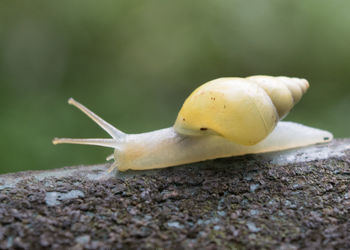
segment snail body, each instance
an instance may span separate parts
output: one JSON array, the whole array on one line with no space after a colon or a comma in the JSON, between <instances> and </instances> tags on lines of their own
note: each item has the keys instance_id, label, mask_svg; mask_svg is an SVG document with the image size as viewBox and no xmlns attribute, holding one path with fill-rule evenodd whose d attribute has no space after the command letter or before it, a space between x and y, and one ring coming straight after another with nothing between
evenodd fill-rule
<instances>
[{"instance_id":1,"label":"snail body","mask_svg":"<svg viewBox=\"0 0 350 250\"><path fill-rule=\"evenodd\" d=\"M265 152L277 151L330 141L333 137L331 133L318 129L291 122L280 122L279 120L285 117L294 105L298 102L309 86L308 82L303 79L283 77L259 76L254 76L246 78L220 78L204 84L196 89L185 101L178 115L173 127L140 134L126 134L115 128L88 109L73 99L69 99L69 103L80 109L111 135L113 139L83 139L57 138L53 139L54 144L64 143L96 145L114 148L112 169L116 168L122 172L129 169L141 170L167 167L218 158Z\"/></svg>"}]
</instances>

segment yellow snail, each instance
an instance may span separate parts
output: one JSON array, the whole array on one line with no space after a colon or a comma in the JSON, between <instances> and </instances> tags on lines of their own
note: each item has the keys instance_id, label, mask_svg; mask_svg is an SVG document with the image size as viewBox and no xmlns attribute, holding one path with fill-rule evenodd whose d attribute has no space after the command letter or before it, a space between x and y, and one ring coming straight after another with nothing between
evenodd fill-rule
<instances>
[{"instance_id":1,"label":"yellow snail","mask_svg":"<svg viewBox=\"0 0 350 250\"><path fill-rule=\"evenodd\" d=\"M121 172L129 169L138 170L161 168L218 158L282 150L314 144L332 141L333 135L329 132L291 122L279 122L280 119L284 118L294 105L298 102L309 86L308 82L304 79L284 77L260 76L252 76L245 78L221 78L210 81L197 88L185 101L180 111L173 127L140 134L126 134L112 126L85 107L71 98L69 102L87 115L109 134L113 139L81 139L57 138L53 139L54 144L65 143L95 145L114 148L114 154L106 159L115 159L110 170L117 168Z\"/></svg>"}]
</instances>

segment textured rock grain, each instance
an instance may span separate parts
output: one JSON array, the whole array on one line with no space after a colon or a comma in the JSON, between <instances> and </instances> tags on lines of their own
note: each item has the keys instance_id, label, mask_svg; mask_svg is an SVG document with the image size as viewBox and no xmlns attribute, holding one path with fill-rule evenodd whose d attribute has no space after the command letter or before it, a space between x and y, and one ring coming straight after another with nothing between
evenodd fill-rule
<instances>
[{"instance_id":1,"label":"textured rock grain","mask_svg":"<svg viewBox=\"0 0 350 250\"><path fill-rule=\"evenodd\" d=\"M350 249L350 139L335 141L327 145L321 145L285 152L221 159L154 171L117 173L106 174L107 165L72 167L50 171L17 173L0 176L0 249L116 249L120 248L145 249L223 249L251 249L255 248L280 249L318 248Z\"/></svg>"}]
</instances>

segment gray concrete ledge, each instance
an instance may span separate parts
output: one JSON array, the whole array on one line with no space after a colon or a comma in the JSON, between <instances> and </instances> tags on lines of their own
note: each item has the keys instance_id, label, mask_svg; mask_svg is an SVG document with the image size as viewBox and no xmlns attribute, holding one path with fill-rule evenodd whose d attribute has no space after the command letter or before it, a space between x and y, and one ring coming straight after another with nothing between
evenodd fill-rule
<instances>
[{"instance_id":1,"label":"gray concrete ledge","mask_svg":"<svg viewBox=\"0 0 350 250\"><path fill-rule=\"evenodd\" d=\"M144 171L131 171L123 173L107 173L108 165L68 167L49 171L32 171L0 175L0 249L20 248L25 249L84 249L137 248L144 249L165 248L177 249L204 248L208 249L227 248L231 249L268 248L290 249L309 248L350 248L350 139L341 139L325 145L319 145L287 151L214 160L160 170Z\"/></svg>"}]
</instances>

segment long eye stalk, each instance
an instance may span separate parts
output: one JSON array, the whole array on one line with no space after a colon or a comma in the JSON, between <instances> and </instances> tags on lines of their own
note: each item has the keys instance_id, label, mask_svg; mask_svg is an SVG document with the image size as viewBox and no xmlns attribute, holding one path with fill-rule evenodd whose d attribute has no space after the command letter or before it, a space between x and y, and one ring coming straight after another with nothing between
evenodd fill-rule
<instances>
[{"instance_id":1,"label":"long eye stalk","mask_svg":"<svg viewBox=\"0 0 350 250\"><path fill-rule=\"evenodd\" d=\"M104 147L117 148L117 141L113 139L93 138L83 138L79 139L67 138L54 138L52 142L56 145L57 144L72 144L91 145L102 146Z\"/></svg>"},{"instance_id":2,"label":"long eye stalk","mask_svg":"<svg viewBox=\"0 0 350 250\"><path fill-rule=\"evenodd\" d=\"M124 133L113 126L94 113L83 105L76 101L72 98L71 97L68 101L68 103L76 107L88 116L103 129L110 135L115 139L118 139L126 135Z\"/></svg>"},{"instance_id":3,"label":"long eye stalk","mask_svg":"<svg viewBox=\"0 0 350 250\"><path fill-rule=\"evenodd\" d=\"M87 108L83 105L76 101L72 98L68 99L68 103L76 107L88 116L110 135L111 135L113 139L96 138L90 139L83 139L61 138L54 138L52 142L54 143L52 144L60 144L64 143L73 144L94 145L113 148L118 148L118 141L120 141L126 134L116 128L107 122Z\"/></svg>"}]
</instances>

